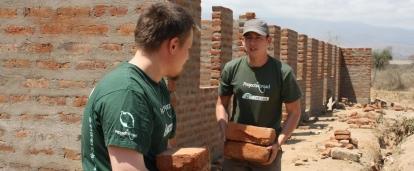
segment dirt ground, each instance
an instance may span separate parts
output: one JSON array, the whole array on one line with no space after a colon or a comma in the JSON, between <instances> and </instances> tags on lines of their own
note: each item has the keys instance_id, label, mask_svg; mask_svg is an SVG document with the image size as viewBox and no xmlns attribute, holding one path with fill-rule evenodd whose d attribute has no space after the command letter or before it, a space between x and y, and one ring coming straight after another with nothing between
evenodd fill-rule
<instances>
[{"instance_id":1,"label":"dirt ground","mask_svg":"<svg viewBox=\"0 0 414 171\"><path fill-rule=\"evenodd\" d=\"M282 170L293 171L310 171L345 171L368 170L414 170L414 135L404 139L402 143L392 149L382 148L380 138L382 134L379 127L385 127L379 123L373 129L352 128L345 122L341 122L339 116L348 115L354 111L359 113L363 113L363 108L353 107L348 107L344 110L335 110L331 113L320 116L317 121L298 128L294 132L291 138L283 148ZM362 154L360 162L332 159L331 157L323 159L322 158L320 149L324 147L324 143L332 136L337 129L348 129L351 133L351 137L357 139L359 143L358 149L352 149ZM410 92L396 92L374 91L375 98L383 99L400 104L404 107L409 108L414 104L414 93ZM396 111L391 108L387 109L383 109L381 116L386 120L399 119L405 117L414 118L414 110L400 111Z\"/></svg>"}]
</instances>

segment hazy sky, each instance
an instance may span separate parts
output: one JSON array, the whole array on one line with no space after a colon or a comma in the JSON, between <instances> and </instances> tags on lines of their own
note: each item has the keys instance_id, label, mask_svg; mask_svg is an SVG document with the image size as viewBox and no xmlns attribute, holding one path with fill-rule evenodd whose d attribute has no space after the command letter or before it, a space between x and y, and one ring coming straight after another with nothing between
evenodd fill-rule
<instances>
[{"instance_id":1,"label":"hazy sky","mask_svg":"<svg viewBox=\"0 0 414 171\"><path fill-rule=\"evenodd\" d=\"M388 46L392 46L396 56L402 56L414 54L414 0L302 0L298 1L290 0L202 0L202 19L211 19L211 6L223 6L232 9L234 18L237 19L241 13L250 12L255 12L257 17L264 19L270 24L280 25L282 28L286 27L308 35L325 41L334 37L338 37L339 44L345 46L360 46L376 48L380 48Z\"/></svg>"}]
</instances>

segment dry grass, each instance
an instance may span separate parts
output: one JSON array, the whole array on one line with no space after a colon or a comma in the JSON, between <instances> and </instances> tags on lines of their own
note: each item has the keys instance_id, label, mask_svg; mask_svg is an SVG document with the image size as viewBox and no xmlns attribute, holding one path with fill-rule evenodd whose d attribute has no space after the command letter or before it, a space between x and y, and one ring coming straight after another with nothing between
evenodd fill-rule
<instances>
[{"instance_id":1,"label":"dry grass","mask_svg":"<svg viewBox=\"0 0 414 171\"><path fill-rule=\"evenodd\" d=\"M373 75L373 88L377 89L378 90L384 90L395 91L406 90L404 91L414 90L414 64L409 64L411 65L389 65L383 70L374 72Z\"/></svg>"}]
</instances>

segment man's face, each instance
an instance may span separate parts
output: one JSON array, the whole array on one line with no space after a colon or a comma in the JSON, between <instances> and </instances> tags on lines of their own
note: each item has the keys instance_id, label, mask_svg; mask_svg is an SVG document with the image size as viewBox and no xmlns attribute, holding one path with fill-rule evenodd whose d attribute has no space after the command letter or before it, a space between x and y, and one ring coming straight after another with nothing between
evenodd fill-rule
<instances>
[{"instance_id":1,"label":"man's face","mask_svg":"<svg viewBox=\"0 0 414 171\"><path fill-rule=\"evenodd\" d=\"M181 72L182 72L184 64L185 64L189 57L190 50L192 46L193 40L193 31L191 30L189 35L185 41L185 43L180 46L176 47L178 48L176 52L172 57L171 67L170 71L167 76L171 79L177 79Z\"/></svg>"},{"instance_id":2,"label":"man's face","mask_svg":"<svg viewBox=\"0 0 414 171\"><path fill-rule=\"evenodd\" d=\"M246 51L249 56L255 56L262 55L267 53L267 49L268 45L270 42L270 37L261 35L254 32L247 32L243 37L243 41L242 39L243 44L245 47Z\"/></svg>"}]
</instances>

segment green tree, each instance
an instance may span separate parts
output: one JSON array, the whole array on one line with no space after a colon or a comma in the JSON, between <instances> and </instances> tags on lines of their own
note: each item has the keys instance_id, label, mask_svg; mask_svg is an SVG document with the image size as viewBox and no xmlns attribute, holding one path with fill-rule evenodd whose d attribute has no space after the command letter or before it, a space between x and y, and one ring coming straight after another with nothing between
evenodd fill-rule
<instances>
[{"instance_id":1,"label":"green tree","mask_svg":"<svg viewBox=\"0 0 414 171\"><path fill-rule=\"evenodd\" d=\"M390 60L392 60L392 49L393 48L389 47L381 50L376 50L374 51L372 57L373 55L373 60L375 69L379 70L383 70L384 69L386 65L388 65Z\"/></svg>"},{"instance_id":2,"label":"green tree","mask_svg":"<svg viewBox=\"0 0 414 171\"><path fill-rule=\"evenodd\" d=\"M380 50L374 50L372 55L373 61L374 71L375 69L374 74L373 81L375 82L376 75L378 70L382 70L388 65L390 60L392 60L392 47L387 47L387 48Z\"/></svg>"}]
</instances>

